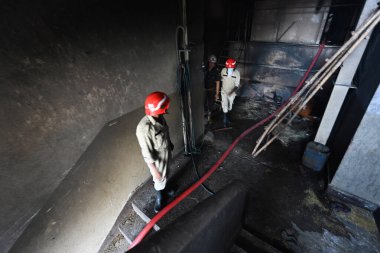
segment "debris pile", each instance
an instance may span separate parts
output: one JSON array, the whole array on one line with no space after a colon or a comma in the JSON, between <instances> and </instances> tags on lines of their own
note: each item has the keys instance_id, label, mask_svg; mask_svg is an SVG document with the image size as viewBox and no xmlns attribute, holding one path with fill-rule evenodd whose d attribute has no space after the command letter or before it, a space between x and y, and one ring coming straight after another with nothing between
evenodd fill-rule
<instances>
[{"instance_id":1,"label":"debris pile","mask_svg":"<svg viewBox=\"0 0 380 253\"><path fill-rule=\"evenodd\" d=\"M310 129L297 129L292 126L286 125L288 124L282 124L272 132L275 134L279 133L279 135L277 138L283 145L287 147L291 142L295 142L304 140L309 138L310 134Z\"/></svg>"},{"instance_id":2,"label":"debris pile","mask_svg":"<svg viewBox=\"0 0 380 253\"><path fill-rule=\"evenodd\" d=\"M232 114L235 119L242 119L258 121L263 119L274 112L277 108L276 104L273 102L266 101L265 99L259 97L251 98L244 98L240 97L242 98L237 99L234 105Z\"/></svg>"}]
</instances>

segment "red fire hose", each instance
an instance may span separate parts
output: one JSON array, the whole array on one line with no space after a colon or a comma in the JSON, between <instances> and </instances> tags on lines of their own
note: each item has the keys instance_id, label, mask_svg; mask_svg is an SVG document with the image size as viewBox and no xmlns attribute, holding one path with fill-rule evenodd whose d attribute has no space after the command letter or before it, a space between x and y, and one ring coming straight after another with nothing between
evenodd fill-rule
<instances>
[{"instance_id":1,"label":"red fire hose","mask_svg":"<svg viewBox=\"0 0 380 253\"><path fill-rule=\"evenodd\" d=\"M325 46L324 44L321 44L317 53L314 57L310 65L299 83L289 99L280 107L273 113L266 118L255 124L246 130L236 138L215 164L196 182L181 194L174 199L173 201L163 208L160 212L155 215L134 240L128 249L131 249L141 242L142 240L159 220L179 203L191 193L198 187L207 179L211 176L220 165L227 157L233 149L239 142L242 139L252 131L266 123L276 115L290 100L299 90L303 84L306 80L319 57L323 50Z\"/></svg>"}]
</instances>

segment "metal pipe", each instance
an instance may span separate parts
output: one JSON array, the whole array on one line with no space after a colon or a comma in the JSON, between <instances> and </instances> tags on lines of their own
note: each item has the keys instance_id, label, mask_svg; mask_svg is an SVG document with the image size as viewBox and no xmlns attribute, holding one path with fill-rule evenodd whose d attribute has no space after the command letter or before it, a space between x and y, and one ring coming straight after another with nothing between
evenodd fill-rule
<instances>
[{"instance_id":1,"label":"metal pipe","mask_svg":"<svg viewBox=\"0 0 380 253\"><path fill-rule=\"evenodd\" d=\"M185 50L184 53L185 57L185 61L187 61L189 60L188 43L187 23L187 15L186 4L186 0L182 0L182 27L184 28L183 39L183 49Z\"/></svg>"},{"instance_id":2,"label":"metal pipe","mask_svg":"<svg viewBox=\"0 0 380 253\"><path fill-rule=\"evenodd\" d=\"M193 122L191 101L192 101L191 95L190 84L191 84L189 63L189 54L190 50L188 48L188 38L187 17L187 13L186 0L182 0L182 19L184 30L184 52L185 58L184 56L185 61L184 65L185 75L185 81L189 82L186 84L187 95L188 111L188 120L189 124L190 136L191 153L197 152L196 151L196 144L194 131Z\"/></svg>"},{"instance_id":3,"label":"metal pipe","mask_svg":"<svg viewBox=\"0 0 380 253\"><path fill-rule=\"evenodd\" d=\"M182 60L181 57L181 49L179 49L178 43L178 38L179 30L183 31L182 32L182 38L185 36L183 35L185 30L183 26L178 26L176 29L175 40L176 44L177 58L177 65L178 63L177 72L177 80L178 90L180 97L181 111L182 123L182 127L184 143L184 150L186 155L190 152L189 148L188 135L188 128L186 122L186 117L185 113L186 109L185 104L182 84L183 76L183 72L181 64Z\"/></svg>"},{"instance_id":4,"label":"metal pipe","mask_svg":"<svg viewBox=\"0 0 380 253\"><path fill-rule=\"evenodd\" d=\"M178 88L180 92L180 96L182 113L182 125L184 138L185 154L191 154L196 152L196 146L193 123L192 113L191 98L190 81L189 56L188 42L187 23L187 19L186 0L182 0L181 4L182 12L181 10L182 18L182 25L177 27L176 32L176 38L177 60L178 66L177 73L178 77L177 80L178 84ZM178 39L179 31L180 30L182 31L182 35L181 48L179 48L179 43Z\"/></svg>"}]
</instances>

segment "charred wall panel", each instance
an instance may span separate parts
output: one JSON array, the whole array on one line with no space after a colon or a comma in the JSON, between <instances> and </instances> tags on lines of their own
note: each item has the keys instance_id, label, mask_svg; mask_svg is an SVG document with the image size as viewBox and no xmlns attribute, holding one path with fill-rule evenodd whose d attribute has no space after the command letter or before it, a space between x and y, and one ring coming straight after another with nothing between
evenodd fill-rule
<instances>
[{"instance_id":1,"label":"charred wall panel","mask_svg":"<svg viewBox=\"0 0 380 253\"><path fill-rule=\"evenodd\" d=\"M318 46L283 43L257 42L247 42L246 47L245 54L242 54L238 64L238 69L240 70L244 86L241 96L250 96L255 95L250 91L254 90L260 94L265 93L267 89L275 91L285 99L290 96L291 92L297 85L302 78L318 50ZM339 47L330 46L326 46L315 65L312 71L314 73L323 66L325 60L329 58L337 51ZM231 47L237 47L231 44Z\"/></svg>"},{"instance_id":2,"label":"charred wall panel","mask_svg":"<svg viewBox=\"0 0 380 253\"><path fill-rule=\"evenodd\" d=\"M74 0L32 1L1 1L0 44L0 176L0 252L5 252L25 228L44 204L54 190L72 169L82 154L88 147L105 123L142 107L147 94L156 90L165 91L173 97L173 101L178 101L176 90L176 57L174 36L180 13L177 1L161 2L144 2L89 0L79 2ZM126 172L130 170L139 175L133 185L123 181L125 189L131 190L148 175L136 172L144 168L143 160L126 165ZM169 117L169 124L174 127L172 136L178 149L182 146L181 126L180 117ZM127 194L117 191L113 191L119 202L105 204L103 208L119 208ZM203 51L203 46L198 38L204 33L197 22L194 35L197 39L197 51ZM196 85L200 85L199 76L193 74L195 97L202 97L202 89L197 89ZM198 53L191 60L200 65L202 58ZM201 104L193 103L195 110L199 113L203 108ZM141 157L134 148L128 155L135 157ZM196 122L197 133L202 132L202 123ZM198 3L200 7L192 12L198 18L202 5ZM110 190L118 186L108 184ZM135 144L136 139L132 138L128 140ZM104 165L103 170L113 168ZM180 106L174 102L172 106Z\"/></svg>"}]
</instances>

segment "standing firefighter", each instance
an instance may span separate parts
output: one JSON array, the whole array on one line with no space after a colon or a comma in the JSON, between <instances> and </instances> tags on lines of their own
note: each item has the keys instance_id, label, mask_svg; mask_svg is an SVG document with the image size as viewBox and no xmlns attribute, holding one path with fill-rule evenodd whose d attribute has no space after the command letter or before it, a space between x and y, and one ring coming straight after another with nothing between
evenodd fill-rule
<instances>
[{"instance_id":1,"label":"standing firefighter","mask_svg":"<svg viewBox=\"0 0 380 253\"><path fill-rule=\"evenodd\" d=\"M211 54L208 60L208 65L205 71L205 77L204 82L206 94L206 99L205 103L207 108L208 119L208 123L211 123L211 114L213 106L215 101L219 100L220 84L221 79L220 72L216 64L217 60L216 56Z\"/></svg>"},{"instance_id":2,"label":"standing firefighter","mask_svg":"<svg viewBox=\"0 0 380 253\"><path fill-rule=\"evenodd\" d=\"M240 81L240 75L239 71L235 69L236 67L236 60L229 58L225 64L225 68L223 68L221 72L222 80L222 87L221 91L222 103L222 107L224 115L223 124L224 122L224 127L228 127L230 124L230 117L229 113L232 109L233 102L236 96L236 92L239 87Z\"/></svg>"},{"instance_id":3,"label":"standing firefighter","mask_svg":"<svg viewBox=\"0 0 380 253\"><path fill-rule=\"evenodd\" d=\"M171 153L173 149L173 144L171 143L168 126L163 115L166 114L169 107L170 99L164 92L153 92L146 97L145 104L145 116L140 121L136 130L137 139L141 148L142 155L149 169L154 181L154 187L156 191L156 198L154 210L157 214L163 207L163 198L165 194L165 189L167 181L167 170L171 157Z\"/></svg>"}]
</instances>

